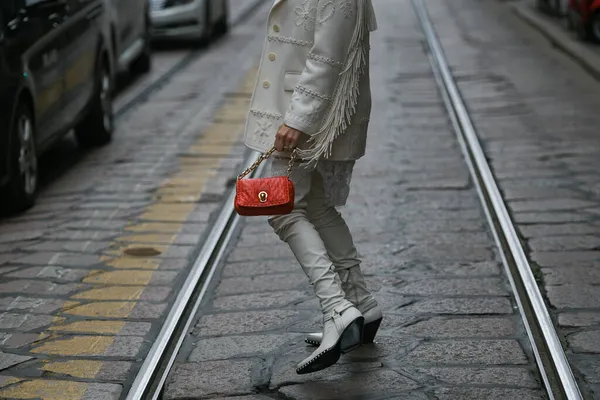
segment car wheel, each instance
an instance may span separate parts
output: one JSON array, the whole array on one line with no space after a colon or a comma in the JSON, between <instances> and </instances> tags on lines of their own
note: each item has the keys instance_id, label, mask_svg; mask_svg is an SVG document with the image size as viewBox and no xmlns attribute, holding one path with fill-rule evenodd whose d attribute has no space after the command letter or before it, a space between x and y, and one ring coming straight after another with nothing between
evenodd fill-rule
<instances>
[{"instance_id":1,"label":"car wheel","mask_svg":"<svg viewBox=\"0 0 600 400\"><path fill-rule=\"evenodd\" d=\"M600 43L600 11L597 11L592 17L590 25L590 36L593 41L597 43Z\"/></svg>"},{"instance_id":2,"label":"car wheel","mask_svg":"<svg viewBox=\"0 0 600 400\"><path fill-rule=\"evenodd\" d=\"M111 141L113 129L113 121L112 98L113 84L108 65L106 60L103 60L96 76L96 87L90 110L82 122L78 124L75 130L75 134L78 142L82 147L87 147L103 145Z\"/></svg>"},{"instance_id":3,"label":"car wheel","mask_svg":"<svg viewBox=\"0 0 600 400\"><path fill-rule=\"evenodd\" d=\"M146 14L144 32L143 36L144 44L144 48L142 52L138 58L132 63L131 67L131 71L135 74L143 74L147 73L151 70L152 58L151 40L150 23L150 18L147 12Z\"/></svg>"},{"instance_id":4,"label":"car wheel","mask_svg":"<svg viewBox=\"0 0 600 400\"><path fill-rule=\"evenodd\" d=\"M228 4L226 0L224 3L223 15L222 16L216 24L216 28L215 30L218 35L224 35L228 32L229 28L228 17L229 12L228 11Z\"/></svg>"},{"instance_id":5,"label":"car wheel","mask_svg":"<svg viewBox=\"0 0 600 400\"><path fill-rule=\"evenodd\" d=\"M10 134L11 139L10 164L11 175L8 183L3 189L2 198L4 203L2 209L10 213L25 211L34 205L38 187L38 162L35 138L35 124L30 109L24 104L20 104L18 108Z\"/></svg>"}]
</instances>

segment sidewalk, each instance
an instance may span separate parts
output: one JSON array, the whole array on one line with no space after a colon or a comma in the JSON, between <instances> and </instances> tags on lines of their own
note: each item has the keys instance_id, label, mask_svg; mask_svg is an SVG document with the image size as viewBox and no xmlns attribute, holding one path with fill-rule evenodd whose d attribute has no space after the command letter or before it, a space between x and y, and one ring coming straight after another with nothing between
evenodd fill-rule
<instances>
[{"instance_id":1,"label":"sidewalk","mask_svg":"<svg viewBox=\"0 0 600 400\"><path fill-rule=\"evenodd\" d=\"M422 44L422 35L409 1L380 0L376 4L381 28L372 44L372 80L374 100L368 155L358 163L348 206L343 210L364 260L368 283L385 310L385 319L375 345L367 345L343 357L337 365L315 374L296 375L295 364L313 351L303 343L304 333L321 329L321 316L311 287L286 245L280 242L263 219L248 219L237 244L233 248L209 303L205 305L165 388L165 399L209 398L251 400L282 398L304 400L339 399L461 399L512 399L527 400L544 398L524 331L469 174L438 93Z\"/></svg>"},{"instance_id":2,"label":"sidewalk","mask_svg":"<svg viewBox=\"0 0 600 400\"><path fill-rule=\"evenodd\" d=\"M508 3L514 13L537 30L559 49L564 52L588 72L598 79L600 79L600 46L593 43L578 41L574 33L567 30L563 21L559 19L545 14L537 9L531 0L522 0L515 2Z\"/></svg>"}]
</instances>

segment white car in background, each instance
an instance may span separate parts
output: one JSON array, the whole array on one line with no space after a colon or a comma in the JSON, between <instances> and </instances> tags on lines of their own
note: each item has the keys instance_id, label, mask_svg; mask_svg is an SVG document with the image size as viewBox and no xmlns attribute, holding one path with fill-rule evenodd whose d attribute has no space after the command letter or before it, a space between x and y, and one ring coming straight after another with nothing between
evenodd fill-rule
<instances>
[{"instance_id":1,"label":"white car in background","mask_svg":"<svg viewBox=\"0 0 600 400\"><path fill-rule=\"evenodd\" d=\"M150 4L152 29L152 39L178 39L200 41L206 40L214 34L225 34L228 28L228 7L227 0L149 0Z\"/></svg>"}]
</instances>

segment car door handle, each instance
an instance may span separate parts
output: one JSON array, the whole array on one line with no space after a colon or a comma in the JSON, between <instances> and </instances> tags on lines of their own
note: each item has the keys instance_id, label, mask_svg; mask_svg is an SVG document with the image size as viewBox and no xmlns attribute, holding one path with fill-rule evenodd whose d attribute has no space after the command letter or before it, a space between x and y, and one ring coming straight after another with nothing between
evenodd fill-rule
<instances>
[{"instance_id":1,"label":"car door handle","mask_svg":"<svg viewBox=\"0 0 600 400\"><path fill-rule=\"evenodd\" d=\"M56 28L66 20L66 15L59 13L53 13L48 16L49 21L53 24L51 25Z\"/></svg>"},{"instance_id":2,"label":"car door handle","mask_svg":"<svg viewBox=\"0 0 600 400\"><path fill-rule=\"evenodd\" d=\"M103 7L101 6L96 6L86 14L87 19L90 20L96 19L103 11Z\"/></svg>"}]
</instances>

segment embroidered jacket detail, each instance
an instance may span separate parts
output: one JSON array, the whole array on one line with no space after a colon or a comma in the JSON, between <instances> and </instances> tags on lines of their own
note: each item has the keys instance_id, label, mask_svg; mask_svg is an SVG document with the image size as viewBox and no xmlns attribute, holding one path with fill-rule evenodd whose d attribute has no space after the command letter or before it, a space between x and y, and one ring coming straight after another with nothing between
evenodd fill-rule
<instances>
[{"instance_id":1,"label":"embroidered jacket detail","mask_svg":"<svg viewBox=\"0 0 600 400\"><path fill-rule=\"evenodd\" d=\"M345 19L351 19L353 16L354 11L350 0L339 0L340 6L344 15Z\"/></svg>"},{"instance_id":2,"label":"embroidered jacket detail","mask_svg":"<svg viewBox=\"0 0 600 400\"><path fill-rule=\"evenodd\" d=\"M260 111L255 109L251 109L250 111L253 115L274 120L280 120L284 118L281 114L268 112L264 111Z\"/></svg>"},{"instance_id":3,"label":"embroidered jacket detail","mask_svg":"<svg viewBox=\"0 0 600 400\"><path fill-rule=\"evenodd\" d=\"M279 36L269 35L268 37L268 41L271 42L277 42L291 44L306 47L312 47L314 42L306 41L289 37Z\"/></svg>"},{"instance_id":4,"label":"embroidered jacket detail","mask_svg":"<svg viewBox=\"0 0 600 400\"><path fill-rule=\"evenodd\" d=\"M313 134L308 142L310 147L306 149L298 149L297 155L305 161L305 165L310 168L316 167L321 159L326 159L331 156L333 144L338 137L351 125L356 109L360 93L359 82L367 68L368 56L368 45L369 33L377 29L377 24L371 0L356 0L356 25L349 45L349 49L342 72L339 74L338 81L331 100L329 109L318 131Z\"/></svg>"},{"instance_id":5,"label":"embroidered jacket detail","mask_svg":"<svg viewBox=\"0 0 600 400\"><path fill-rule=\"evenodd\" d=\"M301 85L296 85L295 90L301 93L306 94L325 101L330 101L331 97L320 94L316 92Z\"/></svg>"},{"instance_id":6,"label":"embroidered jacket detail","mask_svg":"<svg viewBox=\"0 0 600 400\"><path fill-rule=\"evenodd\" d=\"M313 60L322 62L335 67L340 68L344 67L344 63L342 62L337 61L331 58L315 54L311 52L311 53L308 54L308 58Z\"/></svg>"},{"instance_id":7,"label":"embroidered jacket detail","mask_svg":"<svg viewBox=\"0 0 600 400\"><path fill-rule=\"evenodd\" d=\"M268 132L268 130L272 127L273 123L266 119L262 119L257 121L256 122L256 128L254 133L256 138L267 136Z\"/></svg>"},{"instance_id":8,"label":"embroidered jacket detail","mask_svg":"<svg viewBox=\"0 0 600 400\"><path fill-rule=\"evenodd\" d=\"M313 7L312 0L305 0L301 6L296 7L294 11L294 15L296 22L296 26L303 26L306 31L314 31L316 18L315 16L316 12L316 6Z\"/></svg>"},{"instance_id":9,"label":"embroidered jacket detail","mask_svg":"<svg viewBox=\"0 0 600 400\"><path fill-rule=\"evenodd\" d=\"M319 14L319 21L318 19L319 24L322 24L331 19L334 15L336 11L336 6L334 1L328 1L320 7Z\"/></svg>"}]
</instances>

